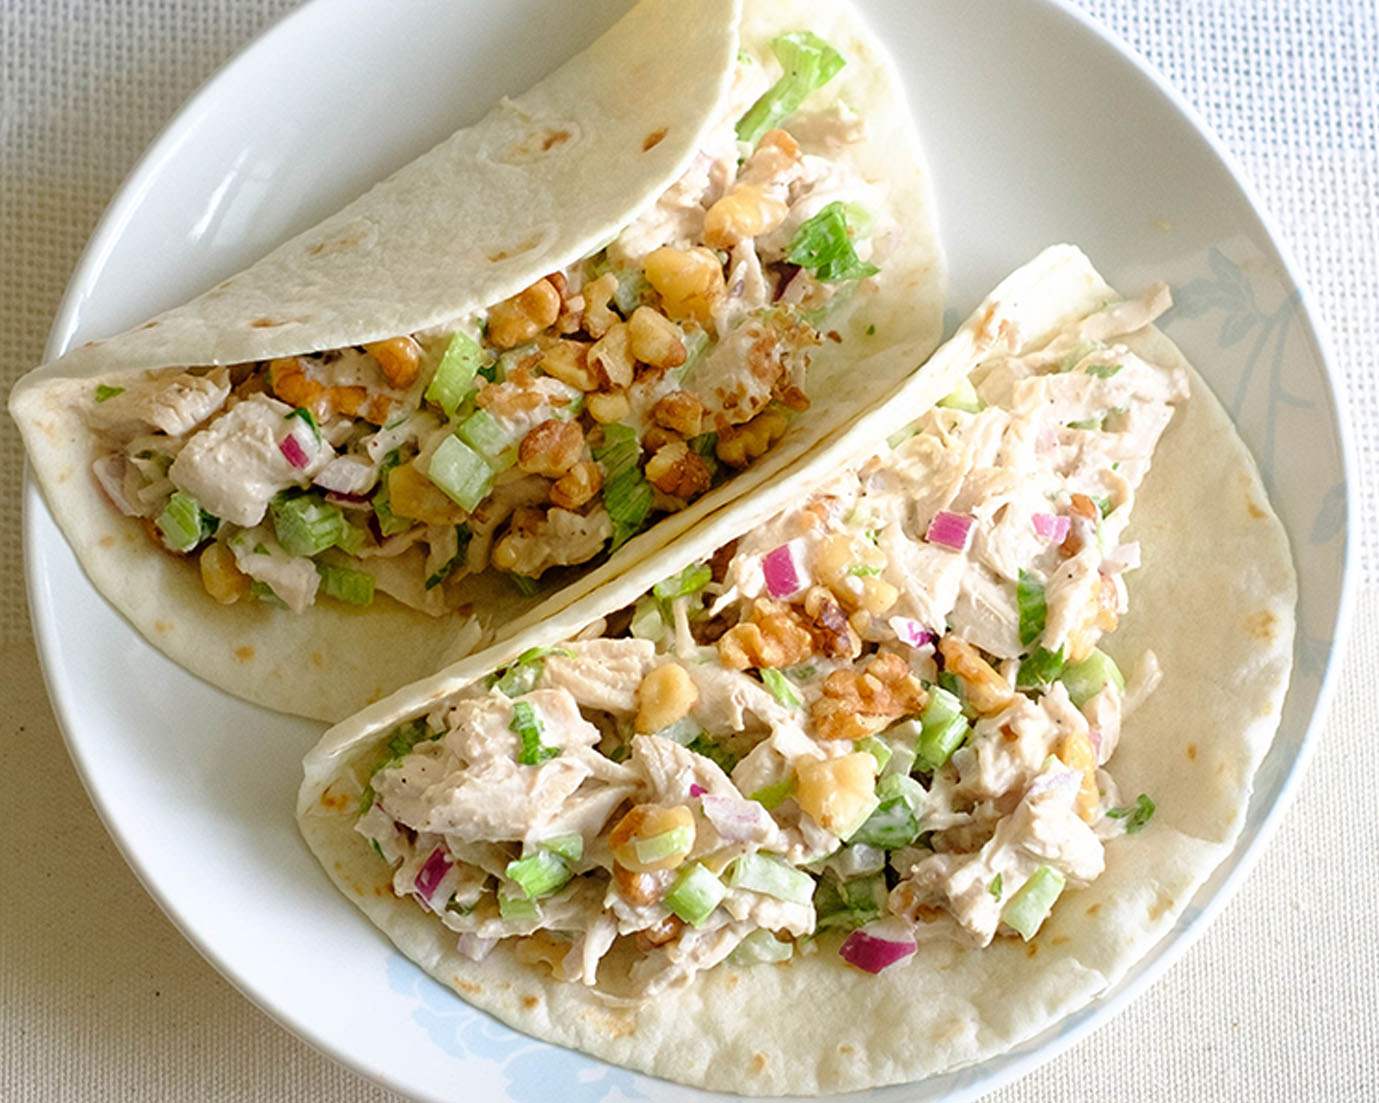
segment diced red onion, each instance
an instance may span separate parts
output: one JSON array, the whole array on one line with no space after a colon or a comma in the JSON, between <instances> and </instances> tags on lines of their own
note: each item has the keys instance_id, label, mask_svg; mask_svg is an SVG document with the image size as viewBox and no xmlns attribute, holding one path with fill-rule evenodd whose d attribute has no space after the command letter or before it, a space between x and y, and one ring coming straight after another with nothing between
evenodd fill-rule
<instances>
[{"instance_id":1,"label":"diced red onion","mask_svg":"<svg viewBox=\"0 0 1379 1103\"><path fill-rule=\"evenodd\" d=\"M969 515L958 514L947 511L939 511L930 522L925 538L928 542L938 544L957 551L964 551L968 546L974 519Z\"/></svg>"},{"instance_id":2,"label":"diced red onion","mask_svg":"<svg viewBox=\"0 0 1379 1103\"><path fill-rule=\"evenodd\" d=\"M696 783L691 783L689 791L691 797L696 797L708 793L706 789Z\"/></svg>"},{"instance_id":3,"label":"diced red onion","mask_svg":"<svg viewBox=\"0 0 1379 1103\"><path fill-rule=\"evenodd\" d=\"M124 455L113 453L101 457L92 463L92 470L100 486L122 514L129 516L142 516L142 511L125 494L124 485L129 466L127 459Z\"/></svg>"},{"instance_id":4,"label":"diced red onion","mask_svg":"<svg viewBox=\"0 0 1379 1103\"><path fill-rule=\"evenodd\" d=\"M1041 431L1036 439L1036 452L1041 453L1048 452L1057 446L1059 442L1059 434L1057 428L1053 426L1048 426Z\"/></svg>"},{"instance_id":5,"label":"diced red onion","mask_svg":"<svg viewBox=\"0 0 1379 1103\"><path fill-rule=\"evenodd\" d=\"M1052 544L1062 544L1067 537L1071 525L1070 518L1065 515L1057 515L1045 513L1037 513L1032 516L1033 527L1038 535Z\"/></svg>"},{"instance_id":6,"label":"diced red onion","mask_svg":"<svg viewBox=\"0 0 1379 1103\"><path fill-rule=\"evenodd\" d=\"M452 865L443 847L437 847L429 856L417 874L414 883L417 893L429 906L434 892L449 871Z\"/></svg>"},{"instance_id":7,"label":"diced red onion","mask_svg":"<svg viewBox=\"0 0 1379 1103\"><path fill-rule=\"evenodd\" d=\"M368 510L372 509L372 496L368 494L350 494L332 491L325 496L325 500L329 503L345 509Z\"/></svg>"},{"instance_id":8,"label":"diced red onion","mask_svg":"<svg viewBox=\"0 0 1379 1103\"><path fill-rule=\"evenodd\" d=\"M792 540L767 553L762 559L762 566L768 592L774 599L788 599L807 588L809 576L804 564L803 546L801 540Z\"/></svg>"},{"instance_id":9,"label":"diced red onion","mask_svg":"<svg viewBox=\"0 0 1379 1103\"><path fill-rule=\"evenodd\" d=\"M917 943L899 921L886 919L852 932L840 948L839 953L842 958L859 969L875 974L892 965L913 955L917 949Z\"/></svg>"},{"instance_id":10,"label":"diced red onion","mask_svg":"<svg viewBox=\"0 0 1379 1103\"><path fill-rule=\"evenodd\" d=\"M1092 745L1096 757L1099 763L1102 741L1101 731L1098 728L1092 727L1089 730L1089 739Z\"/></svg>"},{"instance_id":11,"label":"diced red onion","mask_svg":"<svg viewBox=\"0 0 1379 1103\"><path fill-rule=\"evenodd\" d=\"M1052 769L1037 776L1028 788L1026 795L1031 796L1048 791L1063 789L1073 792L1080 788L1083 776L1082 772L1065 767L1061 769Z\"/></svg>"},{"instance_id":12,"label":"diced red onion","mask_svg":"<svg viewBox=\"0 0 1379 1103\"><path fill-rule=\"evenodd\" d=\"M302 445L291 432L280 441L280 451L292 466L297 469L305 469L310 464L310 459Z\"/></svg>"},{"instance_id":13,"label":"diced red onion","mask_svg":"<svg viewBox=\"0 0 1379 1103\"><path fill-rule=\"evenodd\" d=\"M937 643L938 638L937 634L927 629L919 622L911 618L896 616L889 619L888 623L900 641L914 648L919 648Z\"/></svg>"},{"instance_id":14,"label":"diced red onion","mask_svg":"<svg viewBox=\"0 0 1379 1103\"><path fill-rule=\"evenodd\" d=\"M769 813L757 802L726 796L717 796L706 793L701 796L701 806L705 816L724 840L728 842L743 842L759 837L762 831L769 831L771 824Z\"/></svg>"}]
</instances>

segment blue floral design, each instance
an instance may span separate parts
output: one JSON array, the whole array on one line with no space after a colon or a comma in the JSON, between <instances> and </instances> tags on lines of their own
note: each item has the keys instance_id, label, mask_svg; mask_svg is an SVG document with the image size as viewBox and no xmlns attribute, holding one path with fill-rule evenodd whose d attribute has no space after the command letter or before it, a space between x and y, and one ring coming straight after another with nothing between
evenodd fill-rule
<instances>
[{"instance_id":1,"label":"blue floral design","mask_svg":"<svg viewBox=\"0 0 1379 1103\"><path fill-rule=\"evenodd\" d=\"M389 955L387 969L389 987L398 994L418 999L411 1018L444 1054L460 1060L480 1060L500 1065L506 1081L506 1097L513 1103L544 1103L555 1098L564 1103L631 1103L647 1099L643 1078L589 1057L531 1039L474 1008L417 968L396 950Z\"/></svg>"}]
</instances>

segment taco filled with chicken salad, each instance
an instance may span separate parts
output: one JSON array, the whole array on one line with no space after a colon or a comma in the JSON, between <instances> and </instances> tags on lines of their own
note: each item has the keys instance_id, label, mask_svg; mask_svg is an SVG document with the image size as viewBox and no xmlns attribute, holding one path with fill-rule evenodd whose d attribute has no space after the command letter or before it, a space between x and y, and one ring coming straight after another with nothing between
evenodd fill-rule
<instances>
[{"instance_id":1,"label":"taco filled with chicken salad","mask_svg":"<svg viewBox=\"0 0 1379 1103\"><path fill-rule=\"evenodd\" d=\"M888 63L845 4L822 0L681 5L644 0L596 43L536 87L498 107L331 218L201 297L125 333L81 347L23 379L10 400L48 503L92 580L157 647L227 691L288 711L334 719L489 642L529 609L554 612L780 470L897 386L915 363L885 350L938 344L943 275L927 181L905 104ZM870 356L863 387L848 371Z\"/></svg>"},{"instance_id":2,"label":"taco filled with chicken salad","mask_svg":"<svg viewBox=\"0 0 1379 1103\"><path fill-rule=\"evenodd\" d=\"M1296 586L1285 537L1245 448L1208 388L1152 323L1171 303L1164 285L1122 301L1075 248L1056 246L1007 279L927 365L949 393L931 408L918 385L857 423L766 495L740 504L563 613L336 726L307 757L297 813L303 834L336 885L414 961L469 1000L528 1033L673 1080L746 1094L821 1093L916 1079L1008 1049L1083 1005L1114 982L1167 930L1240 832L1254 771L1273 736L1289 675Z\"/></svg>"}]
</instances>

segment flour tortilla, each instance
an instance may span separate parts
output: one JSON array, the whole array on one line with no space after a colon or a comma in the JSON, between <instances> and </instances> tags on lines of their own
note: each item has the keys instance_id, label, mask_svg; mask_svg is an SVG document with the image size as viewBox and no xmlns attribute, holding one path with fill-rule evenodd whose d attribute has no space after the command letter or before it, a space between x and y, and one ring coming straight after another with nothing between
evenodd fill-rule
<instances>
[{"instance_id":1,"label":"flour tortilla","mask_svg":"<svg viewBox=\"0 0 1379 1103\"><path fill-rule=\"evenodd\" d=\"M1229 852L1242 826L1254 774L1272 739L1290 674L1296 588L1285 532L1266 499L1255 466L1220 405L1194 371L1192 396L1161 439L1155 463L1139 492L1130 534L1142 544L1145 567L1129 575L1131 611L1104 645L1126 668L1148 647L1157 652L1164 682L1128 721L1110 768L1123 794L1151 793L1159 808L1146 830L1109 842L1104 875L1086 889L1068 891L1031 944L1005 938L978 952L940 943L922 945L916 957L872 977L845 965L826 941L819 953L780 966L716 967L642 1008L611 1007L578 984L563 984L517 962L503 945L478 965L458 954L453 932L390 890L390 870L352 828L364 772L377 760L380 741L398 722L428 712L435 702L512 659L525 647L562 640L753 525L752 511L733 510L639 566L629 577L505 647L493 648L331 730L305 760L298 815L302 832L333 881L407 956L468 1000L529 1034L669 1079L737 1094L819 1094L919 1079L1006 1051L1081 1007L1117 980L1169 930L1195 891ZM931 362L945 374L972 370L1003 337L1017 334L1020 346L1041 345L1059 324L1087 314L1113 293L1078 250L1057 245L1004 282ZM866 443L895 431L923 410L912 387L773 487L755 513L773 513L866 454ZM1184 365L1180 352L1161 334L1149 329L1128 339L1137 352L1155 362Z\"/></svg>"},{"instance_id":2,"label":"flour tortilla","mask_svg":"<svg viewBox=\"0 0 1379 1103\"><path fill-rule=\"evenodd\" d=\"M863 386L850 371L860 357L898 345L928 353L940 338L944 272L927 173L895 73L849 7L831 0L710 0L644 0L597 42L529 91L491 111L333 216L212 290L129 331L82 346L29 374L14 387L9 403L49 506L91 580L147 639L183 666L228 692L279 710L335 721L502 635L528 613L544 618L658 550L678 534L761 484L894 389L921 358L876 356ZM626 544L603 567L565 573L560 589L527 599L493 571L474 582L473 615L428 616L381 595L363 609L324 599L297 616L252 601L220 606L205 593L195 561L171 556L152 545L141 523L114 510L89 472L94 442L82 419L99 381L114 384L156 368L252 361L343 347L438 326L494 303L605 244L681 174L720 112L740 48L767 59L772 36L802 27L813 30L843 53L849 63L820 96L837 96L867 119L869 141L853 155L863 177L887 181L892 217L906 226L905 237L854 314L860 319L814 357L809 388L814 403L763 461Z\"/></svg>"}]
</instances>

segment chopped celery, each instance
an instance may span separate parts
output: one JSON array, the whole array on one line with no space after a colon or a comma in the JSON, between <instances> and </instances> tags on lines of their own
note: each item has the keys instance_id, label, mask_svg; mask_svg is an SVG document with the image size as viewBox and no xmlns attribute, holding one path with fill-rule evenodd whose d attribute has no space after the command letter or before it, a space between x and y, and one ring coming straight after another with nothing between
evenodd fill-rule
<instances>
[{"instance_id":1,"label":"chopped celery","mask_svg":"<svg viewBox=\"0 0 1379 1103\"><path fill-rule=\"evenodd\" d=\"M1022 646L1028 647L1036 641L1044 630L1047 613L1044 585L1035 576L1020 568L1017 585L1017 601L1019 613L1019 636Z\"/></svg>"},{"instance_id":2,"label":"chopped celery","mask_svg":"<svg viewBox=\"0 0 1379 1103\"><path fill-rule=\"evenodd\" d=\"M706 734L701 734L687 745L687 749L708 758L722 769L725 774L730 774L740 758L725 748Z\"/></svg>"},{"instance_id":3,"label":"chopped celery","mask_svg":"<svg viewBox=\"0 0 1379 1103\"><path fill-rule=\"evenodd\" d=\"M727 894L727 890L720 880L702 864L697 862L684 866L662 901L664 905L679 918L696 927L704 923Z\"/></svg>"},{"instance_id":4,"label":"chopped celery","mask_svg":"<svg viewBox=\"0 0 1379 1103\"><path fill-rule=\"evenodd\" d=\"M784 69L784 75L755 102L736 124L736 132L739 139L753 145L767 132L792 115L811 93L832 79L846 64L845 59L827 43L809 31L796 31L779 36L771 41L772 49Z\"/></svg>"},{"instance_id":5,"label":"chopped celery","mask_svg":"<svg viewBox=\"0 0 1379 1103\"><path fill-rule=\"evenodd\" d=\"M916 816L926 800L926 795L922 787L911 778L899 775L887 775L877 787L878 807L860 828L848 838L850 842L891 850L910 845L918 837L919 828Z\"/></svg>"},{"instance_id":6,"label":"chopped celery","mask_svg":"<svg viewBox=\"0 0 1379 1103\"><path fill-rule=\"evenodd\" d=\"M545 849L554 853L572 863L580 861L583 857L584 843L583 836L575 831L541 840L539 845Z\"/></svg>"},{"instance_id":7,"label":"chopped celery","mask_svg":"<svg viewBox=\"0 0 1379 1103\"><path fill-rule=\"evenodd\" d=\"M1059 361L1058 372L1068 372L1073 370L1085 359L1093 353L1104 347L1100 342L1092 340L1081 341Z\"/></svg>"},{"instance_id":8,"label":"chopped celery","mask_svg":"<svg viewBox=\"0 0 1379 1103\"><path fill-rule=\"evenodd\" d=\"M963 377L951 393L938 402L939 406L958 410L974 414L979 412L983 409L983 405L969 377Z\"/></svg>"},{"instance_id":9,"label":"chopped celery","mask_svg":"<svg viewBox=\"0 0 1379 1103\"><path fill-rule=\"evenodd\" d=\"M538 919L539 911L537 904L529 898L509 896L499 891L498 900L500 917L507 921L526 921Z\"/></svg>"},{"instance_id":10,"label":"chopped celery","mask_svg":"<svg viewBox=\"0 0 1379 1103\"><path fill-rule=\"evenodd\" d=\"M919 768L931 772L942 767L962 743L968 733L968 725L959 698L943 688L935 687L929 691L929 700L921 719L921 728L916 745L916 763Z\"/></svg>"},{"instance_id":11,"label":"chopped celery","mask_svg":"<svg viewBox=\"0 0 1379 1103\"><path fill-rule=\"evenodd\" d=\"M1094 417L1090 418L1072 421L1067 423L1067 428L1078 430L1101 430L1104 423L1104 417Z\"/></svg>"},{"instance_id":12,"label":"chopped celery","mask_svg":"<svg viewBox=\"0 0 1379 1103\"><path fill-rule=\"evenodd\" d=\"M813 899L814 880L806 873L777 858L762 853L750 853L738 857L729 870L728 886L765 894L788 902L807 904Z\"/></svg>"},{"instance_id":13,"label":"chopped celery","mask_svg":"<svg viewBox=\"0 0 1379 1103\"><path fill-rule=\"evenodd\" d=\"M467 557L468 547L472 537L472 532L467 524L455 525L457 545L457 551L431 575L425 580L424 589L429 590L443 583L453 573L455 569L463 564Z\"/></svg>"},{"instance_id":14,"label":"chopped celery","mask_svg":"<svg viewBox=\"0 0 1379 1103\"><path fill-rule=\"evenodd\" d=\"M268 583L255 579L250 582L250 594L257 599L275 608L288 609L287 603L281 599Z\"/></svg>"},{"instance_id":15,"label":"chopped celery","mask_svg":"<svg viewBox=\"0 0 1379 1103\"><path fill-rule=\"evenodd\" d=\"M424 394L425 400L441 407L447 417L453 417L456 410L472 388L474 379L483 359L483 353L479 345L464 332L456 332L449 343Z\"/></svg>"},{"instance_id":16,"label":"chopped celery","mask_svg":"<svg viewBox=\"0 0 1379 1103\"><path fill-rule=\"evenodd\" d=\"M842 201L835 200L824 207L815 215L801 224L788 246L787 261L812 271L820 282L840 282L861 279L879 272L876 266L860 261L853 246Z\"/></svg>"},{"instance_id":17,"label":"chopped celery","mask_svg":"<svg viewBox=\"0 0 1379 1103\"><path fill-rule=\"evenodd\" d=\"M793 775L783 780L764 787L750 794L749 799L756 801L768 810L775 808L794 793L796 781Z\"/></svg>"},{"instance_id":18,"label":"chopped celery","mask_svg":"<svg viewBox=\"0 0 1379 1103\"><path fill-rule=\"evenodd\" d=\"M532 597L540 592L540 579L509 572L507 576L519 593L526 597Z\"/></svg>"},{"instance_id":19,"label":"chopped celery","mask_svg":"<svg viewBox=\"0 0 1379 1103\"><path fill-rule=\"evenodd\" d=\"M658 641L666 634L667 626L661 603L652 595L644 595L636 601L630 627L631 635L636 638Z\"/></svg>"},{"instance_id":20,"label":"chopped celery","mask_svg":"<svg viewBox=\"0 0 1379 1103\"><path fill-rule=\"evenodd\" d=\"M1084 370L1086 374L1092 375L1099 378L1110 378L1122 370L1123 364L1089 364Z\"/></svg>"},{"instance_id":21,"label":"chopped celery","mask_svg":"<svg viewBox=\"0 0 1379 1103\"><path fill-rule=\"evenodd\" d=\"M814 897L818 928L852 930L880 917L885 908L887 893L884 872L837 882L828 876L820 878Z\"/></svg>"},{"instance_id":22,"label":"chopped celery","mask_svg":"<svg viewBox=\"0 0 1379 1103\"><path fill-rule=\"evenodd\" d=\"M770 930L758 929L753 931L743 939L728 957L729 963L740 966L747 966L759 964L772 964L789 960L793 955L793 944L779 940Z\"/></svg>"},{"instance_id":23,"label":"chopped celery","mask_svg":"<svg viewBox=\"0 0 1379 1103\"><path fill-rule=\"evenodd\" d=\"M530 854L508 863L505 869L506 876L516 882L528 899L536 899L550 894L570 880L571 872L562 857L551 850L538 848Z\"/></svg>"},{"instance_id":24,"label":"chopped celery","mask_svg":"<svg viewBox=\"0 0 1379 1103\"><path fill-rule=\"evenodd\" d=\"M328 596L349 604L361 606L370 604L374 598L375 584L374 578L364 571L318 562L316 568L321 577L320 592Z\"/></svg>"},{"instance_id":25,"label":"chopped celery","mask_svg":"<svg viewBox=\"0 0 1379 1103\"><path fill-rule=\"evenodd\" d=\"M658 730L654 734L686 747L703 733L701 726L690 716L686 716L677 721Z\"/></svg>"},{"instance_id":26,"label":"chopped celery","mask_svg":"<svg viewBox=\"0 0 1379 1103\"><path fill-rule=\"evenodd\" d=\"M1120 692L1124 692L1125 684L1124 677L1115 662L1103 652L1094 648L1086 658L1078 663L1066 666L1058 677L1063 682L1074 705L1080 708L1094 697L1110 682Z\"/></svg>"},{"instance_id":27,"label":"chopped celery","mask_svg":"<svg viewBox=\"0 0 1379 1103\"><path fill-rule=\"evenodd\" d=\"M157 518L155 524L162 534L165 547L176 552L189 552L199 544L205 535L201 508L197 500L179 489L173 493L167 505Z\"/></svg>"},{"instance_id":28,"label":"chopped celery","mask_svg":"<svg viewBox=\"0 0 1379 1103\"><path fill-rule=\"evenodd\" d=\"M1055 651L1051 652L1041 646L1021 661L1017 673L1016 685L1018 689L1025 690L1035 689L1047 685L1059 677L1064 668L1064 650L1061 646Z\"/></svg>"},{"instance_id":29,"label":"chopped celery","mask_svg":"<svg viewBox=\"0 0 1379 1103\"><path fill-rule=\"evenodd\" d=\"M891 759L894 752L889 744L874 736L869 736L855 743L855 749L868 752L876 759L878 773L884 771Z\"/></svg>"},{"instance_id":30,"label":"chopped celery","mask_svg":"<svg viewBox=\"0 0 1379 1103\"><path fill-rule=\"evenodd\" d=\"M1001 919L1027 942L1036 934L1065 886L1066 880L1063 874L1050 866L1042 865L1033 874L1010 899L1002 910Z\"/></svg>"},{"instance_id":31,"label":"chopped celery","mask_svg":"<svg viewBox=\"0 0 1379 1103\"><path fill-rule=\"evenodd\" d=\"M1002 898L1003 888L1003 876L999 871L992 879L988 886L987 892L998 901Z\"/></svg>"},{"instance_id":32,"label":"chopped celery","mask_svg":"<svg viewBox=\"0 0 1379 1103\"><path fill-rule=\"evenodd\" d=\"M760 672L763 682L780 704L786 708L801 708L803 703L790 684L787 678L778 670L771 668L762 668Z\"/></svg>"},{"instance_id":33,"label":"chopped celery","mask_svg":"<svg viewBox=\"0 0 1379 1103\"><path fill-rule=\"evenodd\" d=\"M643 272L638 268L616 270L617 285L613 295L613 302L624 318L629 317L642 302L644 297L651 287Z\"/></svg>"},{"instance_id":34,"label":"chopped celery","mask_svg":"<svg viewBox=\"0 0 1379 1103\"><path fill-rule=\"evenodd\" d=\"M427 473L430 480L448 496L468 512L472 512L490 493L493 486L494 472L481 456L457 437L452 435L446 437L432 455Z\"/></svg>"},{"instance_id":35,"label":"chopped celery","mask_svg":"<svg viewBox=\"0 0 1379 1103\"><path fill-rule=\"evenodd\" d=\"M641 446L634 428L621 423L604 425L604 443L593 450L594 459L606 470L603 497L604 505L613 523L613 535L609 551L615 550L643 528L652 505L653 493L640 468Z\"/></svg>"},{"instance_id":36,"label":"chopped celery","mask_svg":"<svg viewBox=\"0 0 1379 1103\"><path fill-rule=\"evenodd\" d=\"M518 443L509 430L505 428L485 409L476 409L456 430L458 437L482 457L496 475L516 464Z\"/></svg>"},{"instance_id":37,"label":"chopped celery","mask_svg":"<svg viewBox=\"0 0 1379 1103\"><path fill-rule=\"evenodd\" d=\"M694 844L695 833L692 824L673 828L645 839L638 838L634 843L634 848L638 861L644 866L652 866L676 855L687 855Z\"/></svg>"},{"instance_id":38,"label":"chopped celery","mask_svg":"<svg viewBox=\"0 0 1379 1103\"><path fill-rule=\"evenodd\" d=\"M703 589L712 580L712 572L707 563L694 563L687 567L679 574L663 580L655 584L653 591L656 598L666 600L681 596L693 595Z\"/></svg>"},{"instance_id":39,"label":"chopped celery","mask_svg":"<svg viewBox=\"0 0 1379 1103\"><path fill-rule=\"evenodd\" d=\"M693 329L684 334L682 339L686 352L686 359L683 364L673 369L677 380L683 385L689 376L697 366L709 349L710 341L707 333L701 329Z\"/></svg>"},{"instance_id":40,"label":"chopped celery","mask_svg":"<svg viewBox=\"0 0 1379 1103\"><path fill-rule=\"evenodd\" d=\"M340 510L326 503L313 493L290 498L280 497L272 502L271 510L278 542L289 555L311 557L351 537L344 532L346 523Z\"/></svg>"},{"instance_id":41,"label":"chopped celery","mask_svg":"<svg viewBox=\"0 0 1379 1103\"><path fill-rule=\"evenodd\" d=\"M513 718L509 725L509 729L518 735L521 741L521 746L518 756L518 763L524 765L537 765L560 755L560 748L545 746L540 742L543 732L541 723L530 703L519 700L513 704Z\"/></svg>"}]
</instances>

